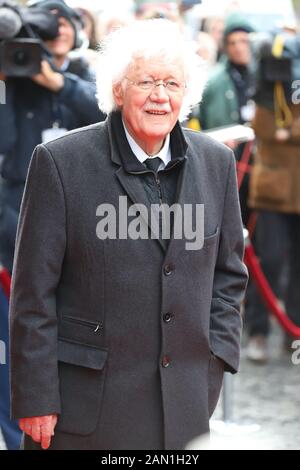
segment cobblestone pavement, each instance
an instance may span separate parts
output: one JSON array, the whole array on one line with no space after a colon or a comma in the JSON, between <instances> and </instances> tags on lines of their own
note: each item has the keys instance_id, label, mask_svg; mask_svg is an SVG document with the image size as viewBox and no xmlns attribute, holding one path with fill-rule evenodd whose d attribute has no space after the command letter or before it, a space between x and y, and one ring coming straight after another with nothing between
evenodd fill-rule
<instances>
[{"instance_id":1,"label":"cobblestone pavement","mask_svg":"<svg viewBox=\"0 0 300 470\"><path fill-rule=\"evenodd\" d=\"M245 359L245 348L242 349L242 357L240 373L233 378L233 420L237 425L254 424L260 425L260 430L254 433L242 435L243 428L237 428L234 437L230 436L225 439L225 447L236 448L254 448L280 450L300 449L300 434L299 430L300 412L300 395L299 391L300 379L300 366L293 365L291 361L291 354L283 353L282 346L282 336L277 326L273 325L273 334L270 339L270 361L264 366L253 365ZM222 400L221 400L214 415L213 420L222 419ZM0 434L0 449L4 449L4 444Z\"/></svg>"},{"instance_id":2,"label":"cobblestone pavement","mask_svg":"<svg viewBox=\"0 0 300 470\"><path fill-rule=\"evenodd\" d=\"M245 348L242 349L242 357L240 373L233 378L233 417L232 421L238 424L256 424L260 425L260 431L244 437L244 441L253 440L253 445L262 448L276 450L300 449L300 434L299 430L300 410L300 396L299 392L300 378L300 365L293 365L291 359L293 350L289 353L283 351L282 342L282 334L277 325L273 325L273 331L270 341L270 361L265 365L254 365L245 358ZM214 415L213 419L222 419L222 399Z\"/></svg>"}]
</instances>

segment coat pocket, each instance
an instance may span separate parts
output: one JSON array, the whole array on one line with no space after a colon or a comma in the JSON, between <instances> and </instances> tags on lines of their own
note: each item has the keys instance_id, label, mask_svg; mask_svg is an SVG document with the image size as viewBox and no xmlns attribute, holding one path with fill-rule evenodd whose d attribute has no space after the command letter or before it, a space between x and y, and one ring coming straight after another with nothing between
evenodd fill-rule
<instances>
[{"instance_id":1,"label":"coat pocket","mask_svg":"<svg viewBox=\"0 0 300 470\"><path fill-rule=\"evenodd\" d=\"M103 349L103 343L104 339L103 337L104 325L102 320L96 321L88 320L83 316L77 316L73 315L73 316L63 314L59 317L58 330L58 334L59 338L69 343L82 344L99 349ZM60 344L61 350L63 348Z\"/></svg>"},{"instance_id":2,"label":"coat pocket","mask_svg":"<svg viewBox=\"0 0 300 470\"><path fill-rule=\"evenodd\" d=\"M106 367L108 352L106 349L100 349L95 347L59 339L58 344L58 366L60 387L61 405L61 414L58 421L57 430L68 433L80 435L89 435L94 431L97 425L100 413L103 397Z\"/></svg>"},{"instance_id":3,"label":"coat pocket","mask_svg":"<svg viewBox=\"0 0 300 470\"><path fill-rule=\"evenodd\" d=\"M204 241L203 248L206 250L208 250L217 246L217 243L219 239L220 231L219 227L217 227L214 233L211 235L204 237Z\"/></svg>"}]
</instances>

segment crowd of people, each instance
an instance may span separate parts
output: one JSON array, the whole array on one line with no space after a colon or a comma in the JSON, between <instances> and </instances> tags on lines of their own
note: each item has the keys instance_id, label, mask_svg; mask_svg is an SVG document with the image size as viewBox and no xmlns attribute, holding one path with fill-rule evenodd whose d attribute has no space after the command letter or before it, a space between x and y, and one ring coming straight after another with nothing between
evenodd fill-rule
<instances>
[{"instance_id":1,"label":"crowd of people","mask_svg":"<svg viewBox=\"0 0 300 470\"><path fill-rule=\"evenodd\" d=\"M0 107L0 264L12 274L19 213L31 157L36 146L60 137L68 131L104 121L107 117L99 108L96 96L96 75L98 48L110 32L136 21L163 18L177 23L182 32L191 37L190 44L206 64L207 81L202 100L191 112L185 122L185 127L204 132L217 128L238 125L252 125L256 138L251 157L251 172L245 175L239 193L243 223L246 228L255 215L255 229L253 233L253 242L263 269L272 288L285 305L287 313L296 325L300 325L298 277L300 273L300 250L298 241L300 234L300 162L299 155L300 124L300 105L291 103L291 90L286 90L280 79L264 79L264 87L260 81L262 73L269 75L264 55L267 48L270 57L280 58L286 50L292 50L299 40L296 29L286 28L273 32L260 42L260 31L239 11L228 12L227 17L217 16L199 19L198 28L192 31L185 21L185 8L178 9L171 4L144 5L133 12L97 15L84 7L71 8L62 0L37 0L29 2L30 8L44 8L58 17L59 30L56 39L46 41L46 45L51 54L51 60L42 60L40 73L30 78L4 76L0 69L0 78L6 84L6 104ZM268 336L270 332L269 313L250 278L244 305L244 324L248 336L247 357L256 363L268 361ZM0 367L0 424L8 449L19 448L21 433L17 423L9 420L8 364ZM0 286L1 339L8 345L8 301ZM224 139L224 144L233 150L238 165L247 146L234 139ZM283 340L283 350L291 351L291 337L285 333Z\"/></svg>"}]
</instances>

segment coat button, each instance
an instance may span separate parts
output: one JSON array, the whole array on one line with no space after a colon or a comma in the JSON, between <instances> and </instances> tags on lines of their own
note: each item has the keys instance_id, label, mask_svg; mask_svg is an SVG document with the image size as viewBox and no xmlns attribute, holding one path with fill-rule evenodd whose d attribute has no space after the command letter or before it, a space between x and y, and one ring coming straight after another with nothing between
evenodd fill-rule
<instances>
[{"instance_id":1,"label":"coat button","mask_svg":"<svg viewBox=\"0 0 300 470\"><path fill-rule=\"evenodd\" d=\"M168 266L167 264L164 268L164 273L166 276L170 276L173 272L174 271L174 267L168 264Z\"/></svg>"},{"instance_id":2,"label":"coat button","mask_svg":"<svg viewBox=\"0 0 300 470\"><path fill-rule=\"evenodd\" d=\"M169 356L165 355L162 360L162 367L166 368L169 367L170 363L170 359Z\"/></svg>"},{"instance_id":3,"label":"coat button","mask_svg":"<svg viewBox=\"0 0 300 470\"><path fill-rule=\"evenodd\" d=\"M232 100L234 97L235 96L233 90L228 89L225 93L225 95L227 99Z\"/></svg>"},{"instance_id":4,"label":"coat button","mask_svg":"<svg viewBox=\"0 0 300 470\"><path fill-rule=\"evenodd\" d=\"M173 319L174 315L175 314L170 313L166 313L163 315L163 319L165 323L168 323Z\"/></svg>"}]
</instances>

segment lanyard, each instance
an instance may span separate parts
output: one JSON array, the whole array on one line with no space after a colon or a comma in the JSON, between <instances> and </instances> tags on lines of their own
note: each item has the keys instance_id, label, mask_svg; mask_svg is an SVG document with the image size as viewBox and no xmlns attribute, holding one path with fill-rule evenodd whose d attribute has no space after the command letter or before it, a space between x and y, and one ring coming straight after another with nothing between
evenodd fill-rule
<instances>
[{"instance_id":1,"label":"lanyard","mask_svg":"<svg viewBox=\"0 0 300 470\"><path fill-rule=\"evenodd\" d=\"M61 107L59 101L58 96L53 94L52 97L52 112L53 120L52 127L54 128L58 128L62 127L63 121L63 117Z\"/></svg>"}]
</instances>

